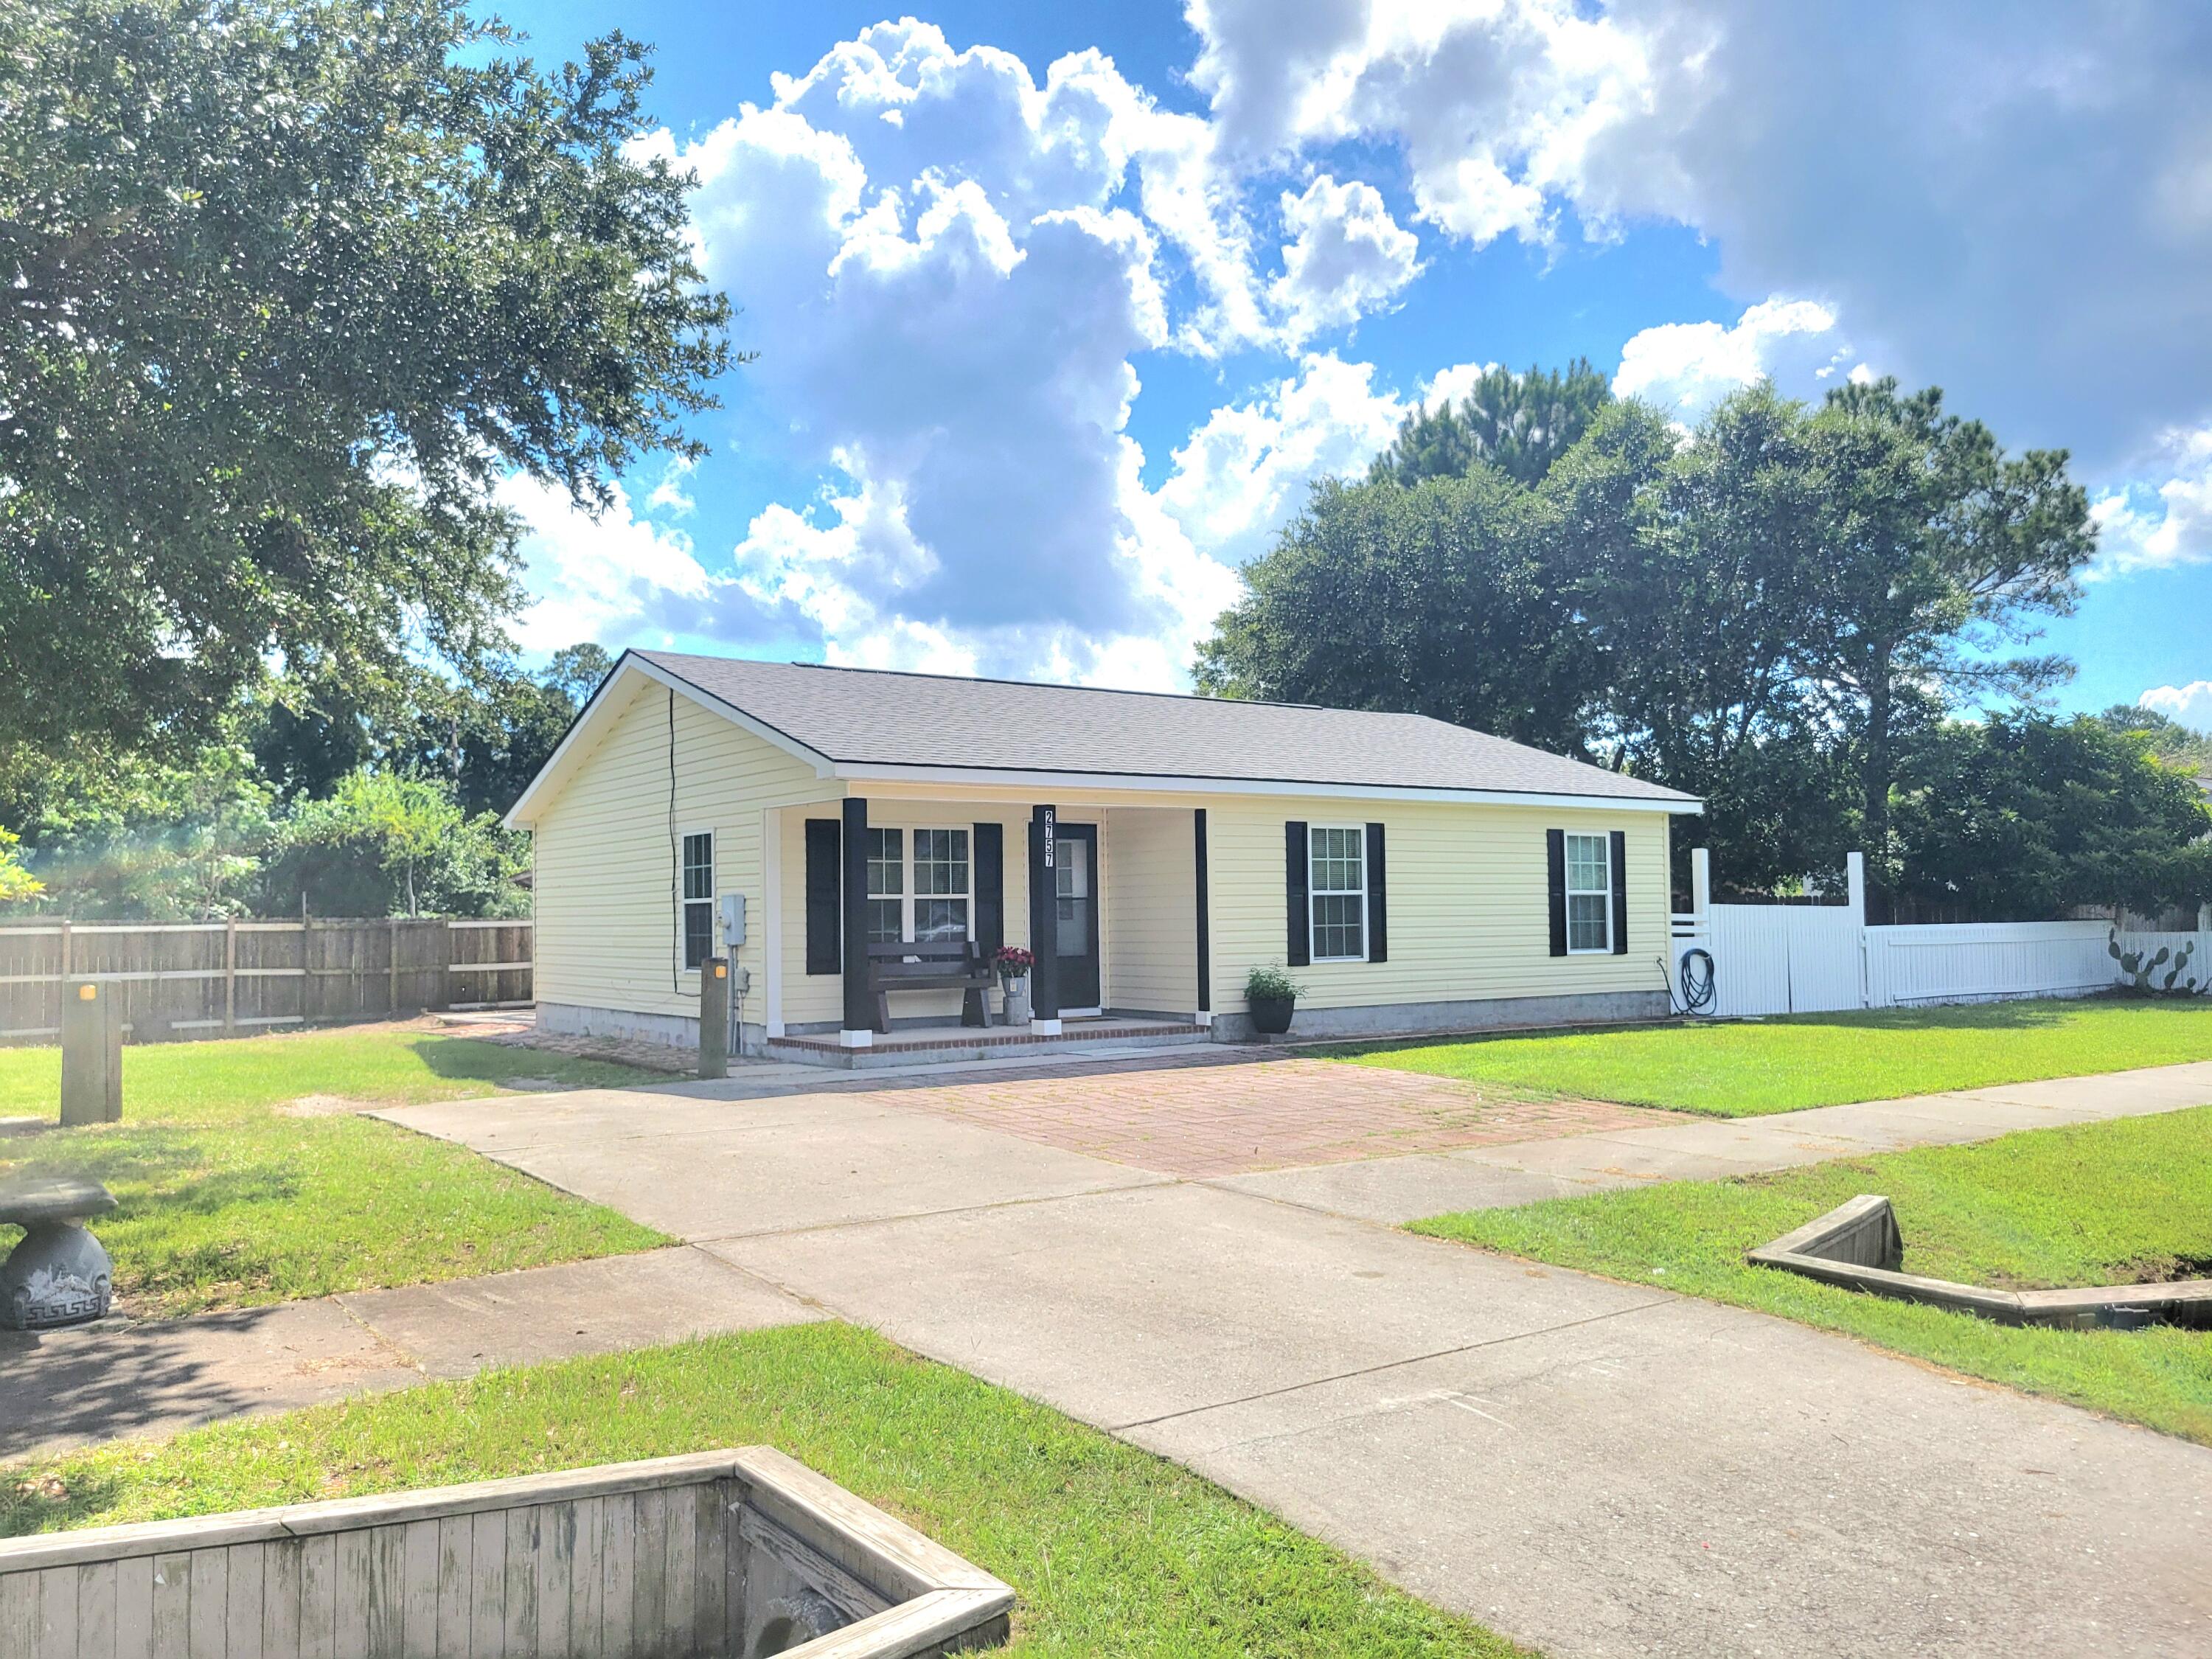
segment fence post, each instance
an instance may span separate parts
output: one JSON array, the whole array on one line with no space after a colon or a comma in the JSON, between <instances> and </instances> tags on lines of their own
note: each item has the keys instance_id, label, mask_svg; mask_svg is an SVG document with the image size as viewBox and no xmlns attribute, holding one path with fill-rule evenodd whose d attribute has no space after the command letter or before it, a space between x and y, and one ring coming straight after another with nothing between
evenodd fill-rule
<instances>
[{"instance_id":1,"label":"fence post","mask_svg":"<svg viewBox=\"0 0 2212 1659\"><path fill-rule=\"evenodd\" d=\"M224 955L224 981L223 1029L226 1036L234 1035L236 1010L236 965L237 924L235 916L226 918Z\"/></svg>"},{"instance_id":2,"label":"fence post","mask_svg":"<svg viewBox=\"0 0 2212 1659\"><path fill-rule=\"evenodd\" d=\"M1875 978L1869 958L1875 947L1868 922L1866 872L1864 854L1857 849L1847 852L1846 865L1847 902L1857 932L1858 1002L1862 1008L1873 1006L1869 993Z\"/></svg>"},{"instance_id":3,"label":"fence post","mask_svg":"<svg viewBox=\"0 0 2212 1659\"><path fill-rule=\"evenodd\" d=\"M1711 853L1708 848L1692 848L1691 855L1692 913L1701 917L1707 916L1711 908Z\"/></svg>"},{"instance_id":4,"label":"fence post","mask_svg":"<svg viewBox=\"0 0 2212 1659\"><path fill-rule=\"evenodd\" d=\"M389 963L388 1000L387 1017L395 1020L400 1018L400 925L398 918L388 918Z\"/></svg>"}]
</instances>

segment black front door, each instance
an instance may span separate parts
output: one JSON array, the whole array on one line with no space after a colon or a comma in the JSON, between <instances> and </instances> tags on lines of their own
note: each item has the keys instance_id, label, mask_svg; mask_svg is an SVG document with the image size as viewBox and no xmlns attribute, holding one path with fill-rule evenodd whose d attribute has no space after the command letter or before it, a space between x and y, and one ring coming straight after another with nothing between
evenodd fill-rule
<instances>
[{"instance_id":1,"label":"black front door","mask_svg":"<svg viewBox=\"0 0 2212 1659\"><path fill-rule=\"evenodd\" d=\"M1054 876L1056 897L1054 909L1059 1001L1062 1010L1085 1010L1101 1006L1101 988L1097 871L1097 826L1061 823L1057 827Z\"/></svg>"}]
</instances>

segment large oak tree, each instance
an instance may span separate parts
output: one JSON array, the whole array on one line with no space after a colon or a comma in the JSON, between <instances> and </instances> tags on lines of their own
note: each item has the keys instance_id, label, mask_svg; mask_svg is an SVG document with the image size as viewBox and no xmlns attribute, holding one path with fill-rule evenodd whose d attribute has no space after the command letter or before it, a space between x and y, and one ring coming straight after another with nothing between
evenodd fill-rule
<instances>
[{"instance_id":1,"label":"large oak tree","mask_svg":"<svg viewBox=\"0 0 2212 1659\"><path fill-rule=\"evenodd\" d=\"M518 55L507 33L448 0L19 0L0 9L0 747L186 748L275 660L304 675L390 672L412 652L470 665L501 645L500 617L514 604L513 526L493 491L509 470L555 482L586 507L605 501L612 473L645 451L696 452L680 422L712 401L708 383L727 365L726 301L703 287L687 248L684 178L641 150L645 49L615 34L556 68Z\"/></svg>"}]
</instances>

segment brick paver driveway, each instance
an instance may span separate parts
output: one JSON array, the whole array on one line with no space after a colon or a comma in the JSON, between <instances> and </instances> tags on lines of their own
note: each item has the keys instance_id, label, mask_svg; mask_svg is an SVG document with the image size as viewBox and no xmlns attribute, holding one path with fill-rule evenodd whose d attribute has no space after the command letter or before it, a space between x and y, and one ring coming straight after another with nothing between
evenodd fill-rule
<instances>
[{"instance_id":1,"label":"brick paver driveway","mask_svg":"<svg viewBox=\"0 0 2212 1659\"><path fill-rule=\"evenodd\" d=\"M1192 1177L1209 1177L1495 1145L1681 1121L1679 1114L1591 1101L1531 1099L1461 1081L1313 1059L1237 1057L1164 1064L1163 1057L995 1077L977 1074L940 1085L893 1085L880 1097L899 1109L925 1112L1140 1169Z\"/></svg>"}]
</instances>

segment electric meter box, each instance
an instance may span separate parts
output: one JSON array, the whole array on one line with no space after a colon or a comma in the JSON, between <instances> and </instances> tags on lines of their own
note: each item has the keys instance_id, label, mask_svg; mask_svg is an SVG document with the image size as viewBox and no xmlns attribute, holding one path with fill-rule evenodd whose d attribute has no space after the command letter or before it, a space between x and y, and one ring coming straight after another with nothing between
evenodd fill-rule
<instances>
[{"instance_id":1,"label":"electric meter box","mask_svg":"<svg viewBox=\"0 0 2212 1659\"><path fill-rule=\"evenodd\" d=\"M724 939L727 948L733 950L746 944L746 896L741 892L723 894L720 900Z\"/></svg>"}]
</instances>

